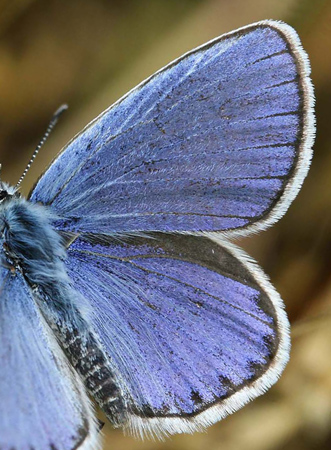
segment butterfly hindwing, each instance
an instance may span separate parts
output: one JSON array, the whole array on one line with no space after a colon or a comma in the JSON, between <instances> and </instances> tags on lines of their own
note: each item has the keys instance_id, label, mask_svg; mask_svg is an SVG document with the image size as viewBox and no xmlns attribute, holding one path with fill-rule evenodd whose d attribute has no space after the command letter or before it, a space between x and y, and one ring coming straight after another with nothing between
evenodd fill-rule
<instances>
[{"instance_id":1,"label":"butterfly hindwing","mask_svg":"<svg viewBox=\"0 0 331 450\"><path fill-rule=\"evenodd\" d=\"M60 217L56 225L60 230L97 233L145 231L227 231L231 236L265 228L283 215L298 191L309 167L314 129L312 113L312 89L309 77L310 71L305 53L294 30L286 24L265 20L225 35L188 53L161 70L134 89L102 114L69 143L38 182L31 195L31 200L51 205Z\"/></svg>"},{"instance_id":2,"label":"butterfly hindwing","mask_svg":"<svg viewBox=\"0 0 331 450\"><path fill-rule=\"evenodd\" d=\"M74 450L97 449L99 440L97 426L94 420L92 409L81 381L69 365L51 331L37 308L30 289L20 272L13 274L7 269L0 265L1 300L0 305L0 359L1 363L0 378L0 449L5 450L29 450L33 449Z\"/></svg>"},{"instance_id":3,"label":"butterfly hindwing","mask_svg":"<svg viewBox=\"0 0 331 450\"><path fill-rule=\"evenodd\" d=\"M129 422L127 427L136 434L190 432L215 422L260 394L276 381L287 361L289 348L288 324L280 298L261 271L233 246L228 243L213 240L209 237L166 234L161 233L145 237L132 237L117 239L93 236L79 238L69 247L67 266L68 272L76 287L90 303L92 311L91 322L98 334L101 342L122 377L119 381L128 399Z\"/></svg>"}]
</instances>

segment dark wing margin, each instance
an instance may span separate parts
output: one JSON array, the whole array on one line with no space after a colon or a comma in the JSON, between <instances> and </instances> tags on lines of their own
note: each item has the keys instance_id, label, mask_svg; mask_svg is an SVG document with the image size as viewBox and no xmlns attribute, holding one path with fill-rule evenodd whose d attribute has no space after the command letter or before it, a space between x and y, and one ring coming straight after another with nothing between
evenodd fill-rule
<instances>
[{"instance_id":1,"label":"dark wing margin","mask_svg":"<svg viewBox=\"0 0 331 450\"><path fill-rule=\"evenodd\" d=\"M126 429L136 435L152 434L158 436L199 430L220 420L263 393L276 382L288 360L290 346L288 321L280 298L260 268L232 244L212 237L154 233L148 237L128 237L114 238L91 235L78 238L68 249L67 269L75 287L90 303L92 325L121 376L119 382L126 394L129 418Z\"/></svg>"},{"instance_id":2,"label":"dark wing margin","mask_svg":"<svg viewBox=\"0 0 331 450\"><path fill-rule=\"evenodd\" d=\"M20 273L13 274L0 265L1 300L0 305L0 358L1 362L0 379L0 450L29 450L33 449L72 450L92 450L99 449L99 434L93 410L82 383L68 363L52 333L36 306L29 287Z\"/></svg>"},{"instance_id":3,"label":"dark wing margin","mask_svg":"<svg viewBox=\"0 0 331 450\"><path fill-rule=\"evenodd\" d=\"M308 59L294 30L283 22L263 21L222 36L182 56L143 82L94 120L68 144L40 179L31 193L30 200L51 205L60 218L56 225L63 231L98 233L149 231L222 232L231 238L267 228L283 215L297 194L309 168L315 131L313 108L314 98Z\"/></svg>"},{"instance_id":4,"label":"dark wing margin","mask_svg":"<svg viewBox=\"0 0 331 450\"><path fill-rule=\"evenodd\" d=\"M296 76L299 99L298 117L299 121L299 125L297 135L295 141L295 152L294 163L284 180L284 183L277 199L276 196L273 203L255 223L250 224L242 229L233 229L224 234L229 238L233 238L247 235L267 228L276 222L285 214L293 200L296 198L307 175L313 155L312 148L315 140L316 128L314 107L315 101L314 88L310 77L311 73L310 61L307 54L303 48L299 37L296 31L290 26L282 22L268 20L263 23L266 23L278 31L287 43L286 48L291 55L296 66L297 75ZM279 155L275 153L275 159Z\"/></svg>"}]
</instances>

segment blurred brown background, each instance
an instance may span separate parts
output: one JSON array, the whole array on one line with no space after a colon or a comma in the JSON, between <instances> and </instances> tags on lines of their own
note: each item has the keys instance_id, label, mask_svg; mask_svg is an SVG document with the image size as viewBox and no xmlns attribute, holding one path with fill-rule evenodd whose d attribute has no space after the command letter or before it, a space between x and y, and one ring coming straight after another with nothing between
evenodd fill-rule
<instances>
[{"instance_id":1,"label":"blurred brown background","mask_svg":"<svg viewBox=\"0 0 331 450\"><path fill-rule=\"evenodd\" d=\"M66 142L89 121L134 85L182 53L223 33L255 21L270 18L284 20L296 28L310 57L316 91L317 136L314 160L308 177L297 199L284 218L270 230L239 243L259 261L284 299L293 328L293 344L291 360L279 383L265 395L202 434L176 436L166 442L136 441L105 425L104 449L221 450L302 450L331 448L331 274L330 270L331 232L331 0L207 0L89 0L71 0L67 2L58 0L0 0L0 160L2 164L2 179L11 183L16 183L55 109L66 101L70 106L31 169L23 184L23 190L26 194L36 178Z\"/></svg>"}]
</instances>

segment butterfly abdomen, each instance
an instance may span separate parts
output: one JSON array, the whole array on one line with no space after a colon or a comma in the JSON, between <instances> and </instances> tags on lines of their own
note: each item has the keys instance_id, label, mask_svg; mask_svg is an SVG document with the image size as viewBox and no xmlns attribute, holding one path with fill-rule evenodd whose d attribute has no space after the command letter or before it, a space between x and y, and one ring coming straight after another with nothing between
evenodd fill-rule
<instances>
[{"instance_id":1,"label":"butterfly abdomen","mask_svg":"<svg viewBox=\"0 0 331 450\"><path fill-rule=\"evenodd\" d=\"M126 408L125 401L109 359L98 343L93 333L91 332L84 336L77 330L68 331L60 336L66 353L76 370L82 378L86 387L90 393L95 399L108 418L115 427L123 426L126 421Z\"/></svg>"},{"instance_id":2,"label":"butterfly abdomen","mask_svg":"<svg viewBox=\"0 0 331 450\"><path fill-rule=\"evenodd\" d=\"M119 385L117 372L112 361L102 348L88 320L88 312L83 315L84 308L77 292L69 285L56 284L50 287L40 286L34 289L34 295L46 320L51 327L69 361L80 376L86 388L115 427L123 426L127 420L127 411L125 399Z\"/></svg>"}]
</instances>

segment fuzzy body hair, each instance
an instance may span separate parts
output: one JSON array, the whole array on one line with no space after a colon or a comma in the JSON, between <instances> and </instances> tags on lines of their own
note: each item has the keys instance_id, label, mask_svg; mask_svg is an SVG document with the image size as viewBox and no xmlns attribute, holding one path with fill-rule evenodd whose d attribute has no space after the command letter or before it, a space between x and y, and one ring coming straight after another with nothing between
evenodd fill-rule
<instances>
[{"instance_id":1,"label":"fuzzy body hair","mask_svg":"<svg viewBox=\"0 0 331 450\"><path fill-rule=\"evenodd\" d=\"M67 324L71 324L83 334L85 326L82 316L88 317L88 306L82 297L72 287L64 265L64 261L66 257L66 251L61 236L52 226L52 222L55 218L48 208L42 205L33 204L22 198L14 198L2 205L0 216L2 232L6 246L7 256L14 266L22 269L25 277L31 287L45 298L43 309L47 309L49 315L55 316Z\"/></svg>"}]
</instances>

